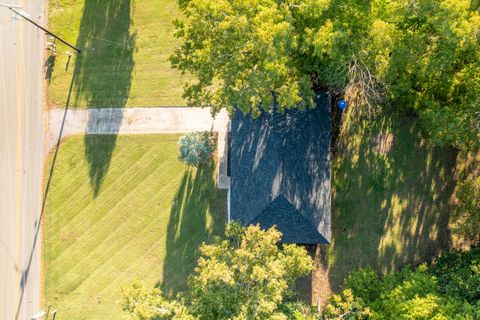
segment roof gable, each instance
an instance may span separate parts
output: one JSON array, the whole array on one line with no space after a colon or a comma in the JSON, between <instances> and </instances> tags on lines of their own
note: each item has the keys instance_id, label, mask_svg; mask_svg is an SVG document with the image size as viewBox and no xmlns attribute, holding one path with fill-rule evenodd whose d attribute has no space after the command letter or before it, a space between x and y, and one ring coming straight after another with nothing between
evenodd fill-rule
<instances>
[{"instance_id":1,"label":"roof gable","mask_svg":"<svg viewBox=\"0 0 480 320\"><path fill-rule=\"evenodd\" d=\"M318 231L313 223L305 217L282 195L280 195L259 214L250 221L249 224L259 224L262 229L267 229L275 225L277 229L282 232L282 237L281 242L292 243L301 243L305 244L316 243L320 243L327 244L328 242Z\"/></svg>"}]
</instances>

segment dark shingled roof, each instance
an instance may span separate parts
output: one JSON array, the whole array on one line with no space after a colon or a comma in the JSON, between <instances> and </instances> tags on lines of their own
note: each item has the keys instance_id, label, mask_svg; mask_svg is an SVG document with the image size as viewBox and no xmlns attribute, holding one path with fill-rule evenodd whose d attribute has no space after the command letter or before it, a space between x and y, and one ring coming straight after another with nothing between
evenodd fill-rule
<instances>
[{"instance_id":1,"label":"dark shingled roof","mask_svg":"<svg viewBox=\"0 0 480 320\"><path fill-rule=\"evenodd\" d=\"M231 178L230 201L230 219L239 220L245 224L258 224L265 229L275 225L283 233L282 242L307 244L318 243L329 243L331 238L330 187L330 140L331 132L329 103L324 96L317 101L317 108L303 111L297 109L289 110L284 113L265 113L255 119L237 112L231 122L230 168Z\"/></svg>"}]
</instances>

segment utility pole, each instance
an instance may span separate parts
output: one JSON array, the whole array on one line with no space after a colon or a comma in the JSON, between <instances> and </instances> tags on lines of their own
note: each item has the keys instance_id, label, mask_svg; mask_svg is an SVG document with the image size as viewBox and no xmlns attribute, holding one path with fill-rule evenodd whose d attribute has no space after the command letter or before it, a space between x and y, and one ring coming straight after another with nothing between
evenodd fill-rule
<instances>
[{"instance_id":1,"label":"utility pole","mask_svg":"<svg viewBox=\"0 0 480 320\"><path fill-rule=\"evenodd\" d=\"M0 6L6 7L13 11L13 12L43 31L48 34L52 36L71 48L75 50L76 52L81 53L81 50L60 37L41 26L34 21L30 19L30 17L24 12L18 10L21 9L21 6L14 5L2 3L0 3Z\"/></svg>"}]
</instances>

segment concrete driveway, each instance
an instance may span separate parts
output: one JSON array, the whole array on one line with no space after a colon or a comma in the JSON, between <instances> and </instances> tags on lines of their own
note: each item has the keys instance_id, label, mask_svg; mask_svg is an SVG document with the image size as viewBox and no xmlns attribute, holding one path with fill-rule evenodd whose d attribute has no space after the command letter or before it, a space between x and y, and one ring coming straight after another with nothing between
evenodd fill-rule
<instances>
[{"instance_id":1,"label":"concrete driveway","mask_svg":"<svg viewBox=\"0 0 480 320\"><path fill-rule=\"evenodd\" d=\"M59 137L63 138L77 134L148 134L177 133L197 131L212 131L218 133L218 143L217 147L218 153L218 188L229 189L229 179L226 174L226 144L229 121L229 116L225 109L213 118L210 109L193 107L160 107L158 108L108 108L83 110L69 109L50 109L48 118L49 126L48 138L49 150L53 149L57 142Z\"/></svg>"}]
</instances>

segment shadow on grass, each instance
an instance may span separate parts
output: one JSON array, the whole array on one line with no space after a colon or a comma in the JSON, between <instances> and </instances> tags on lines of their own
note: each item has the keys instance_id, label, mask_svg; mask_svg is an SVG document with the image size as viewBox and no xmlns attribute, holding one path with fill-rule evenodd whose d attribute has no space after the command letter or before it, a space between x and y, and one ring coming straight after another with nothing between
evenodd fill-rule
<instances>
[{"instance_id":1,"label":"shadow on grass","mask_svg":"<svg viewBox=\"0 0 480 320\"><path fill-rule=\"evenodd\" d=\"M332 244L329 250L329 278L333 289L338 290L348 272L362 267L371 266L383 273L388 273L407 264L415 265L424 261L429 261L450 246L450 234L448 225L452 208L449 202L455 187L454 173L457 154L456 150L436 148L428 144L421 136L417 127L415 118L395 115L382 115L373 122L349 121L350 126L343 134L339 142L338 156L333 166L333 181ZM392 148L387 152L380 152L374 145L380 135L390 135L394 138Z\"/></svg>"},{"instance_id":2,"label":"shadow on grass","mask_svg":"<svg viewBox=\"0 0 480 320\"><path fill-rule=\"evenodd\" d=\"M55 65L56 56L52 54L46 59L44 66L45 68L45 81L46 79L48 83L50 83L52 78L53 72ZM69 99L67 96L67 100Z\"/></svg>"},{"instance_id":3,"label":"shadow on grass","mask_svg":"<svg viewBox=\"0 0 480 320\"><path fill-rule=\"evenodd\" d=\"M215 165L213 161L196 169L191 168L185 174L182 179L176 195L172 204L166 239L166 254L163 269L163 280L156 285L161 288L165 295L171 298L186 288L187 278L193 271L196 264L201 243L209 240L213 235L222 235L226 221L226 191L217 189L215 182Z\"/></svg>"},{"instance_id":4,"label":"shadow on grass","mask_svg":"<svg viewBox=\"0 0 480 320\"><path fill-rule=\"evenodd\" d=\"M82 52L75 61L75 71L77 75L74 88L75 92L76 105L86 102L90 108L96 109L105 108L118 108L114 110L93 110L88 113L87 133L108 133L112 135L104 139L91 138L87 135L85 136L86 156L89 166L89 173L94 196L98 194L104 177L109 167L112 152L116 144L116 137L123 118L123 109L126 105L130 90L134 63L133 57L136 35L130 33L131 18L134 8L130 0L86 0L80 26L77 46L81 48Z\"/></svg>"}]
</instances>

